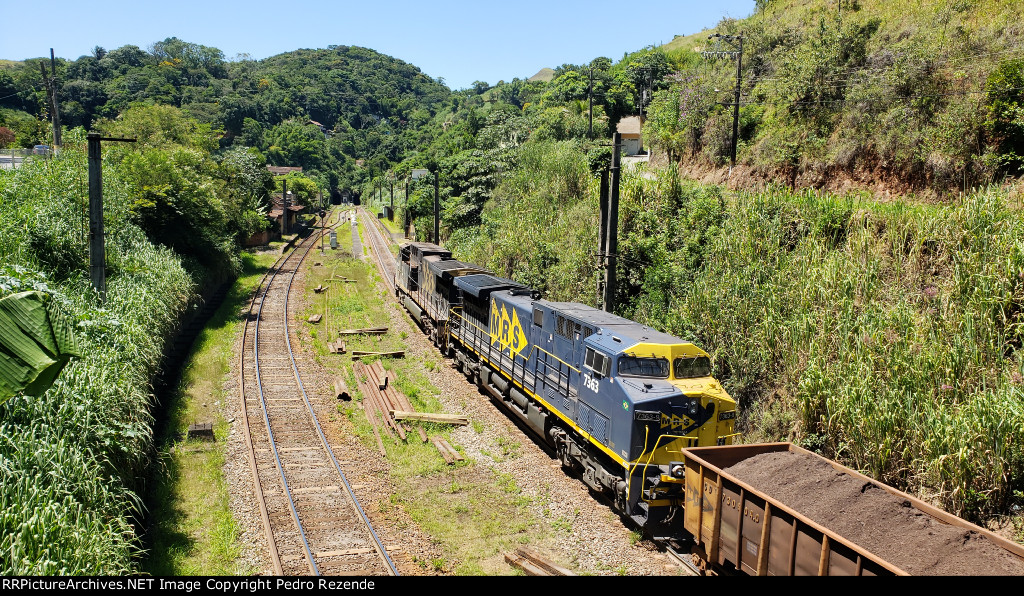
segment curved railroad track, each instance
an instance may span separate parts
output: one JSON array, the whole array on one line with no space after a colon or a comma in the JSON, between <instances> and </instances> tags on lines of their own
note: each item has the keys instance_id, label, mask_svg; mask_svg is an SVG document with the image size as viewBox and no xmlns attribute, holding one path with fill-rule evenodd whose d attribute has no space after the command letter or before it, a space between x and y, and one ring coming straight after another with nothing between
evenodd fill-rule
<instances>
[{"instance_id":1,"label":"curved railroad track","mask_svg":"<svg viewBox=\"0 0 1024 596\"><path fill-rule=\"evenodd\" d=\"M276 575L354 574L359 575L398 575L398 571L359 504L321 428L305 390L293 351L289 332L288 301L297 270L320 238L320 230L315 230L275 263L254 294L246 318L239 367L244 432L247 438L255 491Z\"/></svg>"}]
</instances>

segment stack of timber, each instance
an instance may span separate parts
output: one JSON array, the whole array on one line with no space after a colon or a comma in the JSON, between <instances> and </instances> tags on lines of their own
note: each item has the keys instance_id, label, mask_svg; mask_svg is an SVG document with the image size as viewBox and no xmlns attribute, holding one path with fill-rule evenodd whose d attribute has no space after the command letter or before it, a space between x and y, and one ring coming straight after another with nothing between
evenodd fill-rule
<instances>
[{"instance_id":1,"label":"stack of timber","mask_svg":"<svg viewBox=\"0 0 1024 596\"><path fill-rule=\"evenodd\" d=\"M330 353L335 354L344 354L346 351L346 347L345 342L340 339L335 342L328 342L327 345Z\"/></svg>"},{"instance_id":2,"label":"stack of timber","mask_svg":"<svg viewBox=\"0 0 1024 596\"><path fill-rule=\"evenodd\" d=\"M422 413L416 412L406 396L393 387L390 374L383 367L379 360L370 365L359 362L355 363L353 367L363 397L363 405L367 418L370 422L382 456L386 456L381 436L382 432L394 437L396 435L404 442L413 431L404 421L423 421L452 424L468 424L468 418L458 415ZM432 442L447 463L451 464L465 460L463 456L446 441L439 437L429 439L425 430L417 425L416 432L423 443Z\"/></svg>"}]
</instances>

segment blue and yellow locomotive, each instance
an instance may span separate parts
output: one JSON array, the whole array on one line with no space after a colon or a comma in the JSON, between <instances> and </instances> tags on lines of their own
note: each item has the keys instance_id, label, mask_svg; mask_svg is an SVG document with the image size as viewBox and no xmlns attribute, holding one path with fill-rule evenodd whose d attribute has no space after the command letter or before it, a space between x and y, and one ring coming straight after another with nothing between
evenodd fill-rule
<instances>
[{"instance_id":1,"label":"blue and yellow locomotive","mask_svg":"<svg viewBox=\"0 0 1024 596\"><path fill-rule=\"evenodd\" d=\"M692 344L621 317L582 304L553 302L541 299L536 291L452 259L448 251L423 242L402 247L395 289L407 307L464 374L555 449L563 467L577 473L588 486L610 498L615 508L656 537L673 537L682 521L684 470L681 451L684 447L732 444L737 404L712 376L709 355ZM416 253L427 254L438 262L432 264L423 257L415 264ZM435 290L428 296L421 290L428 284Z\"/></svg>"}]
</instances>

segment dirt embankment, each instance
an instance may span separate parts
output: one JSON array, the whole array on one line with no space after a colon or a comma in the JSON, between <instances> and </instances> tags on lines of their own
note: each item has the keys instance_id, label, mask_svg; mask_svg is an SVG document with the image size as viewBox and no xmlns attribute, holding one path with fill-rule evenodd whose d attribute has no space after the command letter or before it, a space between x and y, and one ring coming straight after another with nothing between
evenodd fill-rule
<instances>
[{"instance_id":1,"label":"dirt embankment","mask_svg":"<svg viewBox=\"0 0 1024 596\"><path fill-rule=\"evenodd\" d=\"M903 173L890 170L879 164L865 164L853 170L836 167L818 166L798 167L785 171L771 171L740 163L734 168L714 166L705 162L685 160L676 166L683 177L706 184L722 185L734 190L758 191L772 185L780 185L793 189L812 188L840 195L865 192L880 201L911 198L915 201L929 203L940 203L956 198L965 191L964 182L951 181L944 186L924 177L912 181ZM1018 179L1008 179L999 184L1020 201L1024 190ZM652 151L648 167L660 169L671 166L664 153ZM971 192L976 184L966 180L966 192Z\"/></svg>"}]
</instances>

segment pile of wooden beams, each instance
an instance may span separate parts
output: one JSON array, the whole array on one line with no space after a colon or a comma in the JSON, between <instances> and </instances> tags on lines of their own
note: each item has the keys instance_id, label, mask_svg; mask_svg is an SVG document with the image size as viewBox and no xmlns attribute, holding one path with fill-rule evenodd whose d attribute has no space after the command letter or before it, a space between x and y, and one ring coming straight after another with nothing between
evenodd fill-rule
<instances>
[{"instance_id":1,"label":"pile of wooden beams","mask_svg":"<svg viewBox=\"0 0 1024 596\"><path fill-rule=\"evenodd\" d=\"M381 455L387 457L381 434L385 433L392 437L397 436L404 442L413 431L407 424L408 421L423 421L450 424L468 425L468 420L465 416L416 412L407 397L395 389L391 381L391 376L383 367L379 360L368 366L361 362L357 362L352 366L363 397L362 403L367 418L371 424ZM448 464L464 460L463 456L441 437L435 437L429 440L425 429L417 426L415 430L423 443L431 441Z\"/></svg>"}]
</instances>

